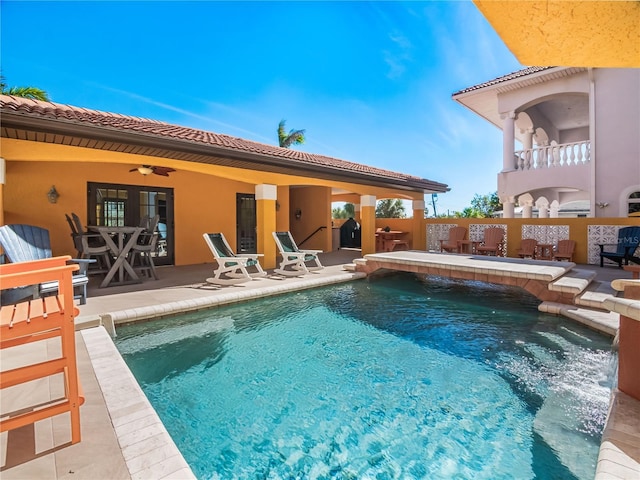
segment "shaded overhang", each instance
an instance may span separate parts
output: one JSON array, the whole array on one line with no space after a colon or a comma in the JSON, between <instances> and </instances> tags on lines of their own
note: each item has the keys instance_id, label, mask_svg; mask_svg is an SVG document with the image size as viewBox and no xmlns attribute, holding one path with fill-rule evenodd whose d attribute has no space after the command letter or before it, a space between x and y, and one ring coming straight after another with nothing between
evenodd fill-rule
<instances>
[{"instance_id":1,"label":"shaded overhang","mask_svg":"<svg viewBox=\"0 0 640 480\"><path fill-rule=\"evenodd\" d=\"M640 0L597 1L543 0L473 0L476 6L522 65L557 65L579 67L622 68L640 68Z\"/></svg>"},{"instance_id":2,"label":"shaded overhang","mask_svg":"<svg viewBox=\"0 0 640 480\"><path fill-rule=\"evenodd\" d=\"M373 168L363 166L362 171L344 169L331 165L322 165L305 162L292 158L245 151L168 136L116 128L85 122L71 121L58 117L44 115L6 108L1 108L1 137L14 139L81 147L137 155L143 155L182 161L299 176L339 182L344 182L413 192L434 193L444 193L450 190L446 184L389 171L387 177L384 170L374 173L367 172Z\"/></svg>"},{"instance_id":3,"label":"shaded overhang","mask_svg":"<svg viewBox=\"0 0 640 480\"><path fill-rule=\"evenodd\" d=\"M478 85L465 89L452 95L452 99L502 130L503 122L499 108L498 98L500 94L571 76L589 70L585 68L549 67L533 67Z\"/></svg>"}]
</instances>

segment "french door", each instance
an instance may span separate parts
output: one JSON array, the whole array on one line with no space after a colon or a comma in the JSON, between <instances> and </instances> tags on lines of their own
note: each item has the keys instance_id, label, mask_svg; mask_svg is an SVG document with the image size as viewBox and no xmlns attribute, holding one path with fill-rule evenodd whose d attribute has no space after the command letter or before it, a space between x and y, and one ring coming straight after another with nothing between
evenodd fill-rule
<instances>
[{"instance_id":1,"label":"french door","mask_svg":"<svg viewBox=\"0 0 640 480\"><path fill-rule=\"evenodd\" d=\"M256 206L255 195L250 194L236 193L236 232L237 244L236 249L237 253L257 253L256 212Z\"/></svg>"},{"instance_id":2,"label":"french door","mask_svg":"<svg viewBox=\"0 0 640 480\"><path fill-rule=\"evenodd\" d=\"M156 246L156 252L152 253L155 265L173 265L175 258L174 235L174 226L173 189L168 188L88 182L88 209L87 216L88 224L102 226L139 226L145 217L151 218L159 214L159 221L157 229L158 239Z\"/></svg>"}]
</instances>

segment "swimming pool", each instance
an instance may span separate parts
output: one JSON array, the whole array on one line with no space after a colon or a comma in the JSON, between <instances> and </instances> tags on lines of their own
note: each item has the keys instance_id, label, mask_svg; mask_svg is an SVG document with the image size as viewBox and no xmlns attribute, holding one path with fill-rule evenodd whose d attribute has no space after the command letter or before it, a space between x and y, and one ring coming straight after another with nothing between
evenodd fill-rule
<instances>
[{"instance_id":1,"label":"swimming pool","mask_svg":"<svg viewBox=\"0 0 640 480\"><path fill-rule=\"evenodd\" d=\"M422 282L409 275L396 275L378 280L353 282L120 328L117 346L195 474L200 478L593 478L600 439L608 405L614 362L609 339L559 318L537 312L537 300L516 289L473 282L443 280Z\"/></svg>"}]
</instances>

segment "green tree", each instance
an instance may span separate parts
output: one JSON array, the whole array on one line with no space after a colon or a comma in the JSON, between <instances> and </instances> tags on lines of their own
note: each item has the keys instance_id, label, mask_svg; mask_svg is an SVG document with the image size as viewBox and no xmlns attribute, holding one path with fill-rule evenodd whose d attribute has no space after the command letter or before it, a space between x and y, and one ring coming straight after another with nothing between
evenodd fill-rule
<instances>
[{"instance_id":1,"label":"green tree","mask_svg":"<svg viewBox=\"0 0 640 480\"><path fill-rule=\"evenodd\" d=\"M305 143L305 130L290 130L288 134L286 133L285 126L286 120L281 120L279 124L277 132L278 133L279 147L289 148L293 145L299 145Z\"/></svg>"},{"instance_id":2,"label":"green tree","mask_svg":"<svg viewBox=\"0 0 640 480\"><path fill-rule=\"evenodd\" d=\"M351 203L345 203L343 207L337 207L332 210L332 218L339 219L355 218L355 206Z\"/></svg>"},{"instance_id":3,"label":"green tree","mask_svg":"<svg viewBox=\"0 0 640 480\"><path fill-rule=\"evenodd\" d=\"M478 214L473 216L484 218L491 217L494 212L502 209L502 205L496 192L485 195L476 194L471 201L471 209Z\"/></svg>"},{"instance_id":4,"label":"green tree","mask_svg":"<svg viewBox=\"0 0 640 480\"><path fill-rule=\"evenodd\" d=\"M401 199L385 199L377 202L376 209L375 213L377 218L406 218L406 214L404 205Z\"/></svg>"},{"instance_id":5,"label":"green tree","mask_svg":"<svg viewBox=\"0 0 640 480\"><path fill-rule=\"evenodd\" d=\"M9 95L36 100L49 101L50 99L48 95L44 90L34 87L8 87L4 77L0 75L0 93L4 95Z\"/></svg>"}]
</instances>

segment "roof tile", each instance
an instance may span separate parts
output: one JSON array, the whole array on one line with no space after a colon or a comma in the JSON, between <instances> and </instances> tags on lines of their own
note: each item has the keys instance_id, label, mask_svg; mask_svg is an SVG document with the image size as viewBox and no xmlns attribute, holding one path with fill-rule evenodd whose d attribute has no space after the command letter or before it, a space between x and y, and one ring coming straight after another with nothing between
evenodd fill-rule
<instances>
[{"instance_id":1,"label":"roof tile","mask_svg":"<svg viewBox=\"0 0 640 480\"><path fill-rule=\"evenodd\" d=\"M4 95L0 95L0 109L9 110L31 116L45 116L80 124L87 124L175 139L219 147L240 152L253 153L300 162L311 165L324 166L349 171L378 176L383 178L429 184L433 186L440 186L446 189L446 185L409 175L321 155L298 151L252 141L217 133L169 124L164 122L119 114L105 112L50 102L46 102Z\"/></svg>"}]
</instances>

